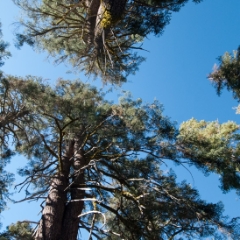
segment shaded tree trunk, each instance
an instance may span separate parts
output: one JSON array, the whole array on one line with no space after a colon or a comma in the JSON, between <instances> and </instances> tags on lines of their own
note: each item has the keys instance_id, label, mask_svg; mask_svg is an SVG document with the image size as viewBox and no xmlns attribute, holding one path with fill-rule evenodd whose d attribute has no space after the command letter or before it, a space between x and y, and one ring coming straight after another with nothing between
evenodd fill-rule
<instances>
[{"instance_id":1,"label":"shaded tree trunk","mask_svg":"<svg viewBox=\"0 0 240 240\"><path fill-rule=\"evenodd\" d=\"M94 39L94 32L96 24L96 22L98 11L100 4L100 0L86 0L86 4L88 8L88 14L86 22L87 28L87 32L84 36L83 38L85 42L89 44L93 43Z\"/></svg>"},{"instance_id":2,"label":"shaded tree trunk","mask_svg":"<svg viewBox=\"0 0 240 240\"><path fill-rule=\"evenodd\" d=\"M49 193L47 198L45 207L44 208L42 213L42 217L35 237L36 240L56 240L60 238L60 234L62 221L64 210L66 199L66 195L64 191L67 186L67 183L66 178L63 174L59 174L53 178Z\"/></svg>"},{"instance_id":3,"label":"shaded tree trunk","mask_svg":"<svg viewBox=\"0 0 240 240\"><path fill-rule=\"evenodd\" d=\"M94 44L96 48L98 55L103 54L103 50L105 43L105 41L110 33L110 30L113 25L117 23L116 22L120 20L125 10L127 0L102 0L99 6L97 14L97 17L95 21L94 32Z\"/></svg>"},{"instance_id":4,"label":"shaded tree trunk","mask_svg":"<svg viewBox=\"0 0 240 240\"><path fill-rule=\"evenodd\" d=\"M70 189L71 201L66 205L63 220L62 231L60 240L76 240L77 238L78 231L79 227L79 216L81 213L83 209L84 205L84 201L82 201L83 197L84 199L85 191L79 188L83 188L85 183L84 178L84 171L82 168L86 165L86 161L84 157L84 153L82 149L80 149L81 147L81 141L78 140L80 139L76 139L74 145L74 154L73 163L72 165L74 169L73 177L72 182Z\"/></svg>"},{"instance_id":5,"label":"shaded tree trunk","mask_svg":"<svg viewBox=\"0 0 240 240\"><path fill-rule=\"evenodd\" d=\"M105 8L102 1L101 4L99 7L97 14L96 23L95 21L94 36L94 44L96 48L97 53L99 56L102 52L103 53L104 38L106 37L109 31L110 30L104 29L101 23L105 10Z\"/></svg>"},{"instance_id":6,"label":"shaded tree trunk","mask_svg":"<svg viewBox=\"0 0 240 240\"><path fill-rule=\"evenodd\" d=\"M45 206L42 212L42 216L35 236L35 240L59 240L61 235L61 231L64 212L65 207L66 203L66 192L65 190L68 185L68 177L70 170L70 159L73 154L73 142L69 142L64 155L62 158L62 168L63 166L62 172L58 173L55 177L53 177L52 181L46 202Z\"/></svg>"}]
</instances>

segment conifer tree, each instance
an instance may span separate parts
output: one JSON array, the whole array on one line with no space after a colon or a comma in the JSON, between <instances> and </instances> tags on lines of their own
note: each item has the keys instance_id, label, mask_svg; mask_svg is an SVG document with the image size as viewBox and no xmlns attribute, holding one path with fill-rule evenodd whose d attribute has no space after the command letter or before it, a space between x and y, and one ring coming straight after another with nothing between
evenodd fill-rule
<instances>
[{"instance_id":1,"label":"conifer tree","mask_svg":"<svg viewBox=\"0 0 240 240\"><path fill-rule=\"evenodd\" d=\"M224 192L234 189L239 193L240 187L240 158L239 160L240 152L240 142L239 125L231 121L221 124L217 121L209 122L203 121L197 121L196 119L192 119L181 124L180 131L178 138L178 149L182 152L184 157L188 157L191 161L189 163L204 171L205 173L214 172L220 175L221 187Z\"/></svg>"},{"instance_id":2,"label":"conifer tree","mask_svg":"<svg viewBox=\"0 0 240 240\"><path fill-rule=\"evenodd\" d=\"M10 53L7 49L8 47L8 43L4 42L6 41L3 41L2 37L1 24L0 22L0 67L3 66L4 62L4 60L5 60L12 55Z\"/></svg>"},{"instance_id":3,"label":"conifer tree","mask_svg":"<svg viewBox=\"0 0 240 240\"><path fill-rule=\"evenodd\" d=\"M191 159L190 163L207 173L210 172L214 172L220 175L221 187L224 192L234 189L239 195L240 189L240 144L239 140L240 140L239 126L237 123L229 121L229 122L221 124L217 121L209 122L203 121L197 121L196 119L192 119L181 124L180 133L178 137L178 143L180 151L182 151L183 155ZM240 54L239 56L240 48L231 54L227 52L222 56L218 58L220 63L218 67L215 63L212 73L208 75L210 79L217 91L219 96L224 88L233 92L233 97L239 101L240 99L240 77L239 73L240 65ZM239 105L236 112L239 113Z\"/></svg>"},{"instance_id":4,"label":"conifer tree","mask_svg":"<svg viewBox=\"0 0 240 240\"><path fill-rule=\"evenodd\" d=\"M4 104L6 103L7 87L8 86L4 85L6 79L2 71L0 71L0 214L6 206L6 200L9 196L8 188L13 180L13 175L5 171L4 168L8 162L13 153L8 147L8 145L5 140L4 131L7 132L7 125L22 114L18 111L11 111L15 107L14 104L7 106ZM0 67L4 66L4 61L11 56L10 52L7 49L9 44L2 40L1 23L0 24Z\"/></svg>"},{"instance_id":5,"label":"conifer tree","mask_svg":"<svg viewBox=\"0 0 240 240\"><path fill-rule=\"evenodd\" d=\"M0 233L0 240L34 240L32 233L33 229L32 228L28 222L17 222L16 224L12 224L6 228L8 229L2 233Z\"/></svg>"},{"instance_id":6,"label":"conifer tree","mask_svg":"<svg viewBox=\"0 0 240 240\"><path fill-rule=\"evenodd\" d=\"M231 54L231 53L227 52L222 56L218 58L219 62L219 66L215 64L213 70L211 74L209 74L209 78L212 82L216 89L219 96L224 87L233 92L233 95L235 99L240 100L240 77L239 73L240 61L240 47Z\"/></svg>"},{"instance_id":7,"label":"conifer tree","mask_svg":"<svg viewBox=\"0 0 240 240\"><path fill-rule=\"evenodd\" d=\"M126 77L137 70L139 65L145 59L137 54L136 50L142 49L141 42L150 34L158 35L162 34L164 27L169 23L172 12L179 11L181 7L189 1L187 0L102 0L45 0L41 1L33 0L14 0L15 3L23 9L26 16L21 21L22 26L24 26L25 32L17 35L20 45L26 42L30 44L34 44L41 49L46 50L52 55L57 57L57 62L68 60L78 69L83 70L86 74L90 74L100 77L103 82L108 81L115 84L120 84L126 81ZM200 2L200 0L193 0L193 2Z\"/></svg>"},{"instance_id":8,"label":"conifer tree","mask_svg":"<svg viewBox=\"0 0 240 240\"><path fill-rule=\"evenodd\" d=\"M16 119L12 129L14 141L15 151L25 156L29 163L18 172L27 178L19 186L27 192L24 200L44 200L44 206L34 239L63 239L76 240L78 232L84 229L88 232L89 238L104 239L174 239L184 237L191 239L203 239L209 236L219 239L226 239L229 235L234 239L239 238L238 227L238 219L228 220L222 215L223 207L220 203L207 203L200 199L198 192L186 183L177 183L173 172L165 173L160 167L167 159L179 162L183 156L176 142L178 133L174 124L162 114L162 106L156 101L151 104L144 105L140 99L135 101L128 95L121 98L118 104L113 104L105 100L103 94L94 88L79 81L72 82L63 80L59 80L55 88L50 87L34 77L24 79L8 76L8 91L17 95L29 113L20 119Z\"/></svg>"},{"instance_id":9,"label":"conifer tree","mask_svg":"<svg viewBox=\"0 0 240 240\"><path fill-rule=\"evenodd\" d=\"M221 203L208 203L200 199L198 192L185 182L177 183L175 173L163 171L162 166L168 159L177 163L188 162L208 172L216 172L221 175L222 189L227 191L233 188L239 190L239 127L233 122L222 124L215 122L209 123L193 119L182 124L180 130L166 117L162 115L163 108L157 101L143 105L141 99L134 100L128 95L121 98L117 105L104 100L104 94L94 88L79 81L72 82L59 79L55 87L51 87L38 78L30 76L24 79L5 75L1 72L0 80L1 100L0 126L1 132L1 173L8 158L15 152L27 157L28 164L19 169L19 174L26 178L18 187L27 193L23 201L43 199L42 215L34 234L29 223L17 223L8 227L7 231L0 235L0 239L75 240L81 230L87 231L90 239L127 239L131 240L148 239L205 239L210 236L219 239L238 239L240 235L238 218L228 220L223 214L223 207ZM18 35L19 46L25 42L47 50L50 54L59 55L58 61L69 59L74 66L96 76L100 76L102 80L120 84L125 81L127 75L134 72L143 58L135 54L134 49L141 49L140 42L151 33L159 36L170 19L171 13L180 9L188 0L118 0L82 0L14 0L29 17L21 22L27 32ZM220 91L224 85L233 90L238 98L238 53L232 57L226 54L219 68L211 76ZM7 44L0 42L0 62L10 54L6 52ZM1 183L2 195L7 193L8 178ZM10 143L13 147L9 149Z\"/></svg>"}]
</instances>

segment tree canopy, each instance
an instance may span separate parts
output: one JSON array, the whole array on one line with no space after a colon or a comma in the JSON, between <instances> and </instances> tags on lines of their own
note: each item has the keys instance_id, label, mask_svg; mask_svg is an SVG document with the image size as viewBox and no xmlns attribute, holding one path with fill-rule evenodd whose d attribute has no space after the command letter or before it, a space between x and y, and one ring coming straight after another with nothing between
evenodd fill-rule
<instances>
[{"instance_id":1,"label":"tree canopy","mask_svg":"<svg viewBox=\"0 0 240 240\"><path fill-rule=\"evenodd\" d=\"M4 170L4 168L9 161L10 157L14 154L13 153L8 147L8 145L6 141L5 142L4 132L7 131L7 126L11 121L13 118L17 117L12 110L13 105L6 106L5 97L7 93L7 89L6 84L4 87L5 80L6 80L4 75L2 71L0 71L0 160L1 158L0 165L0 213L5 209L6 205L6 200L7 200L9 196L9 192L8 187L9 187L13 180L13 174L9 173ZM7 49L8 45L9 44L2 40L1 23L0 24L0 67L3 66L4 62L7 58L11 56L10 52Z\"/></svg>"},{"instance_id":2,"label":"tree canopy","mask_svg":"<svg viewBox=\"0 0 240 240\"><path fill-rule=\"evenodd\" d=\"M172 12L179 11L181 7L189 1L187 0L120 0L116 1L110 0L79 0L75 1L71 0L45 0L41 1L31 0L14 0L15 3L23 9L26 16L22 18L21 23L25 31L17 35L20 46L25 42L32 44L36 44L40 49L46 50L52 55L57 57L57 63L67 59L78 69L83 70L85 74L91 74L94 76L99 76L103 82L109 82L120 85L127 80L127 76L131 73L135 73L139 65L145 59L137 54L137 50L142 49L142 40L150 34L158 35L162 34L165 26L169 23ZM201 0L192 0L197 3Z\"/></svg>"},{"instance_id":3,"label":"tree canopy","mask_svg":"<svg viewBox=\"0 0 240 240\"><path fill-rule=\"evenodd\" d=\"M7 42L6 44L5 40L4 42L2 38L1 23L0 22L0 67L3 66L4 62L7 58L11 56L10 52L7 50L8 44Z\"/></svg>"},{"instance_id":4,"label":"tree canopy","mask_svg":"<svg viewBox=\"0 0 240 240\"><path fill-rule=\"evenodd\" d=\"M211 74L209 74L209 78L212 82L213 84L216 88L218 94L220 95L220 94L224 87L225 87L233 92L233 95L239 102L240 98L240 77L239 73L240 61L240 47L236 50L234 50L232 54L228 52L227 52L222 56L218 58L220 65L215 64L213 70Z\"/></svg>"},{"instance_id":5,"label":"tree canopy","mask_svg":"<svg viewBox=\"0 0 240 240\"><path fill-rule=\"evenodd\" d=\"M186 156L191 159L190 163L201 169L206 173L214 172L220 175L221 187L224 191L228 191L234 188L239 194L240 186L240 178L239 157L240 145L239 141L240 137L239 132L239 125L231 121L221 124L217 121L209 122L203 121L197 121L196 119L192 119L181 124L180 129L180 133L178 136L178 143L184 156Z\"/></svg>"},{"instance_id":6,"label":"tree canopy","mask_svg":"<svg viewBox=\"0 0 240 240\"><path fill-rule=\"evenodd\" d=\"M41 240L76 240L83 231L88 234L88 239L171 240L178 239L238 239L240 235L239 228L239 218L230 219L223 214L224 208L223 204L204 201L193 187L185 182L177 182L174 171L165 168L168 160L180 165L187 164L193 165L207 173L214 172L219 175L223 191L240 188L239 165L239 125L230 121L226 123L199 121L192 119L183 123L179 129L176 124L163 114L163 106L156 100L150 104L144 104L140 98L133 101L130 93L126 93L117 103L106 100L103 92L79 80L73 81L60 79L54 84L49 84L41 78L32 76L22 77L7 75L0 72L0 142L1 146L0 179L0 212L4 209L9 186L14 176L5 172L4 168L13 154L19 154L27 158L27 165L20 168L18 172L25 180L17 185L18 189L25 192L25 197L21 201L42 201L41 217L34 230L30 221L18 222L9 226L0 236L0 240L30 239ZM128 74L135 72L143 58L137 55L135 50L142 49L141 42L150 34L160 35L170 20L172 12L179 10L188 0L91 0L41 0L14 0L28 15L20 22L26 31L17 35L19 47L26 42L57 56L58 61L70 60L74 66L89 74L100 76L102 80L120 84L125 81ZM233 55L226 53L220 60L220 64L210 76L219 93L225 86L234 92L234 97L239 98L239 85L238 80L239 54L237 50ZM0 41L0 66L9 55L6 42Z\"/></svg>"},{"instance_id":7,"label":"tree canopy","mask_svg":"<svg viewBox=\"0 0 240 240\"><path fill-rule=\"evenodd\" d=\"M32 230L32 228L28 222L18 222L15 224L11 224L11 225L7 227L7 230L0 234L0 240L32 240L34 239L32 235L33 228Z\"/></svg>"},{"instance_id":8,"label":"tree canopy","mask_svg":"<svg viewBox=\"0 0 240 240\"><path fill-rule=\"evenodd\" d=\"M79 81L71 82L60 79L54 89L40 80L31 76L25 79L8 76L8 91L15 94L30 112L20 119L15 119L11 130L15 151L25 156L29 163L18 172L27 179L18 186L26 191L26 196L24 200L43 199L45 206L34 239L76 239L79 230L84 229L92 236L99 239L172 239L177 236L182 237L203 239L208 236L214 236L218 239L224 239L230 234L234 240L239 233L237 229L238 219L228 220L222 216L223 206L219 203L207 203L200 199L198 192L189 185L183 182L179 184L173 172L166 173L160 167L167 159L180 163L183 156L182 152L177 141L178 131L173 123L162 114L162 106L156 101L151 104L143 105L141 99L134 100L128 95L121 98L118 104L113 104L105 100L102 93L94 88Z\"/></svg>"}]
</instances>

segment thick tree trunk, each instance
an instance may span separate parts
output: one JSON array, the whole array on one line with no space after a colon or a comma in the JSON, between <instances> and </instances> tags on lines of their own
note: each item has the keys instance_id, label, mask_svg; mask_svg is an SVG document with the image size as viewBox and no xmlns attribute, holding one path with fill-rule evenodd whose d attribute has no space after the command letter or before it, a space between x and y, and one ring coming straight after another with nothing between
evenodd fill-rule
<instances>
[{"instance_id":1,"label":"thick tree trunk","mask_svg":"<svg viewBox=\"0 0 240 240\"><path fill-rule=\"evenodd\" d=\"M59 174L53 178L49 193L47 198L45 207L44 208L42 213L42 217L37 231L35 239L38 240L58 240L60 237L59 233L60 234L62 222L62 218L63 216L66 199L66 195L64 191L67 186L67 183L66 178L63 174Z\"/></svg>"},{"instance_id":2,"label":"thick tree trunk","mask_svg":"<svg viewBox=\"0 0 240 240\"><path fill-rule=\"evenodd\" d=\"M75 139L74 150L74 158L73 165L74 171L73 182L70 188L71 197L71 201L69 202L65 208L65 214L64 212L62 231L60 240L76 240L77 238L78 231L79 227L79 216L81 213L83 209L84 205L84 201L81 200L85 198L84 197L85 191L78 188L83 188L84 186L84 170L82 169L86 164L85 158L84 157L84 153L82 149L80 149L81 145L81 142L77 139L76 141Z\"/></svg>"},{"instance_id":3,"label":"thick tree trunk","mask_svg":"<svg viewBox=\"0 0 240 240\"><path fill-rule=\"evenodd\" d=\"M96 24L97 15L100 4L100 0L86 0L86 4L88 8L88 14L86 22L87 29L87 33L84 36L84 41L89 44L93 43L94 39L94 32Z\"/></svg>"},{"instance_id":4,"label":"thick tree trunk","mask_svg":"<svg viewBox=\"0 0 240 240\"><path fill-rule=\"evenodd\" d=\"M70 157L73 156L73 142L70 142L66 148L66 152L62 158L62 168L63 166L62 172L56 174L52 181L46 202L46 204L43 210L41 219L35 236L35 240L59 240L61 235L61 231L64 212L65 207L66 203L66 192L65 190L68 185L68 177L70 169Z\"/></svg>"},{"instance_id":5,"label":"thick tree trunk","mask_svg":"<svg viewBox=\"0 0 240 240\"><path fill-rule=\"evenodd\" d=\"M99 7L97 14L96 23L95 21L94 36L94 44L98 53L102 52L103 50L103 34L104 29L101 23L105 10L105 8L102 1L101 4ZM104 33L105 34L104 38L106 35L106 33Z\"/></svg>"},{"instance_id":6,"label":"thick tree trunk","mask_svg":"<svg viewBox=\"0 0 240 240\"><path fill-rule=\"evenodd\" d=\"M84 157L84 153L81 147L81 142L77 136L74 140L70 141L66 148L64 156L62 158L62 172L57 174L53 179L51 185L44 209L43 208L42 217L40 223L35 236L35 240L76 240L78 232L79 224L79 216L83 209L84 205L84 201L80 201L84 199L85 191L79 188L84 187L84 171L83 167L86 165L86 161ZM72 183L69 182L70 167L73 167L74 171L73 174ZM70 191L71 198L67 199L67 192ZM69 190L66 190L69 185L70 184ZM67 204L68 199L69 201Z\"/></svg>"},{"instance_id":7,"label":"thick tree trunk","mask_svg":"<svg viewBox=\"0 0 240 240\"><path fill-rule=\"evenodd\" d=\"M79 227L79 216L81 213L83 209L84 205L84 201L81 201L81 199L84 199L84 192L83 190L75 189L78 188L83 187L84 183L84 177L82 172L78 177L75 178L75 182L72 186L70 190L71 190L71 201L66 205L63 220L62 231L60 240L76 240L77 238L78 231Z\"/></svg>"},{"instance_id":8,"label":"thick tree trunk","mask_svg":"<svg viewBox=\"0 0 240 240\"><path fill-rule=\"evenodd\" d=\"M97 52L99 56L104 53L103 49L105 46L105 39L107 39L110 33L110 29L120 20L125 10L127 0L102 0L98 10L97 15L95 26L94 35L94 44Z\"/></svg>"},{"instance_id":9,"label":"thick tree trunk","mask_svg":"<svg viewBox=\"0 0 240 240\"><path fill-rule=\"evenodd\" d=\"M110 28L119 20L124 12L126 5L127 0L86 0L86 5L88 8L88 15L86 21L86 28L87 30L83 37L84 41L89 44L94 44L96 50L95 52L98 57L105 57L104 50L105 40L109 36L110 32Z\"/></svg>"}]
</instances>

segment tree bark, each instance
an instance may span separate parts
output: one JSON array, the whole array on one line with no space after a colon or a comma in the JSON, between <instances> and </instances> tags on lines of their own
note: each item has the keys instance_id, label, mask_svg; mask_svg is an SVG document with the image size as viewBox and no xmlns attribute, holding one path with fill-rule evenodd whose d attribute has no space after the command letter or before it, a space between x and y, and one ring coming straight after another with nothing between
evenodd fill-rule
<instances>
[{"instance_id":1,"label":"tree bark","mask_svg":"<svg viewBox=\"0 0 240 240\"><path fill-rule=\"evenodd\" d=\"M35 236L35 240L59 240L61 235L61 231L64 212L65 207L66 203L66 193L65 189L67 188L68 184L68 177L70 170L70 159L73 154L73 142L69 142L66 147L65 155L62 158L62 165L63 167L62 172L57 173L53 178L48 195L45 206L42 212L42 216Z\"/></svg>"},{"instance_id":2,"label":"tree bark","mask_svg":"<svg viewBox=\"0 0 240 240\"><path fill-rule=\"evenodd\" d=\"M88 14L86 22L87 29L87 33L84 36L84 41L89 44L92 44L94 39L94 32L96 24L97 15L100 4L100 0L86 0L86 4L88 8Z\"/></svg>"},{"instance_id":3,"label":"tree bark","mask_svg":"<svg viewBox=\"0 0 240 240\"><path fill-rule=\"evenodd\" d=\"M104 53L103 49L105 46L105 39L107 39L110 33L110 29L120 20L125 10L127 0L102 0L99 7L96 20L94 34L94 44L97 52L99 56ZM108 19L105 18L110 18Z\"/></svg>"},{"instance_id":4,"label":"tree bark","mask_svg":"<svg viewBox=\"0 0 240 240\"><path fill-rule=\"evenodd\" d=\"M66 205L64 214L63 221L61 236L60 240L76 240L77 238L78 231L79 227L79 216L81 213L83 209L84 205L84 201L81 200L84 199L85 191L78 188L83 188L85 183L84 178L84 169L81 169L86 165L86 161L84 157L84 153L82 149L81 148L81 141L78 139L76 139L74 145L74 157L72 167L73 165L74 170L72 182L70 189L71 199L71 201Z\"/></svg>"},{"instance_id":5,"label":"tree bark","mask_svg":"<svg viewBox=\"0 0 240 240\"><path fill-rule=\"evenodd\" d=\"M110 33L110 27L116 23L121 17L124 12L126 5L127 0L86 0L86 5L88 8L88 14L86 22L86 28L87 30L85 35L84 33L83 39L86 43L91 44L93 43L96 49L96 53L98 57L104 56L104 50L105 38L107 38ZM102 23L104 19L104 15L109 15L107 16L110 17L110 20L114 21L108 25L104 27Z\"/></svg>"},{"instance_id":6,"label":"tree bark","mask_svg":"<svg viewBox=\"0 0 240 240\"><path fill-rule=\"evenodd\" d=\"M64 190L67 186L66 177L62 174L58 174L52 181L52 182L45 206L42 213L42 217L35 237L36 240L56 240L60 238L61 225L63 216L66 199L66 195L64 191Z\"/></svg>"}]
</instances>

